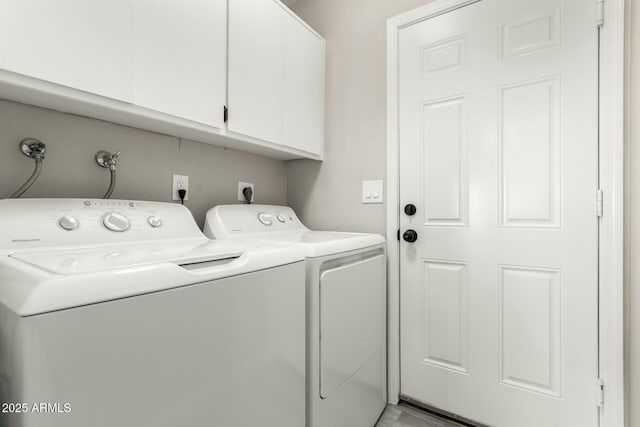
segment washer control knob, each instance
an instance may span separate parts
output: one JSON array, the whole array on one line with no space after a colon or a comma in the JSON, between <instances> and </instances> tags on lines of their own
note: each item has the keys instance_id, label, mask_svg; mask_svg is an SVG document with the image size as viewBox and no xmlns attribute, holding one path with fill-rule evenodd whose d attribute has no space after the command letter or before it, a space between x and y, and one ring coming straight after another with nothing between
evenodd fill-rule
<instances>
[{"instance_id":1,"label":"washer control knob","mask_svg":"<svg viewBox=\"0 0 640 427\"><path fill-rule=\"evenodd\" d=\"M58 221L58 225L65 230L70 231L75 229L79 226L79 222L76 218L71 216L65 215L66 216L62 216Z\"/></svg>"},{"instance_id":2,"label":"washer control knob","mask_svg":"<svg viewBox=\"0 0 640 427\"><path fill-rule=\"evenodd\" d=\"M258 219L262 224L267 226L271 226L273 222L272 217L272 216L264 212L262 212L258 214Z\"/></svg>"},{"instance_id":3,"label":"washer control knob","mask_svg":"<svg viewBox=\"0 0 640 427\"><path fill-rule=\"evenodd\" d=\"M278 214L277 216L277 220L282 223L285 223L286 219L284 218L286 217L281 214Z\"/></svg>"},{"instance_id":4,"label":"washer control knob","mask_svg":"<svg viewBox=\"0 0 640 427\"><path fill-rule=\"evenodd\" d=\"M103 224L108 230L116 232L123 232L129 229L131 224L129 219L125 215L115 212L106 214L103 218Z\"/></svg>"},{"instance_id":5,"label":"washer control knob","mask_svg":"<svg viewBox=\"0 0 640 427\"><path fill-rule=\"evenodd\" d=\"M161 218L157 216L149 216L147 220L149 225L154 228L157 228L163 225L163 222Z\"/></svg>"}]
</instances>

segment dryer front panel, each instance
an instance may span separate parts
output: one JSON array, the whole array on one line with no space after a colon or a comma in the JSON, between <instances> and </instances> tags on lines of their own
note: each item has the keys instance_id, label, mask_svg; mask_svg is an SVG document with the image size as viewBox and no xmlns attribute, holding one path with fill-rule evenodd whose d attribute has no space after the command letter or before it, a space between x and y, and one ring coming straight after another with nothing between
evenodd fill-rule
<instances>
[{"instance_id":1,"label":"dryer front panel","mask_svg":"<svg viewBox=\"0 0 640 427\"><path fill-rule=\"evenodd\" d=\"M354 376L371 358L384 349L386 311L385 307L386 267L385 256L382 254L323 271L320 277L320 397L326 399Z\"/></svg>"}]
</instances>

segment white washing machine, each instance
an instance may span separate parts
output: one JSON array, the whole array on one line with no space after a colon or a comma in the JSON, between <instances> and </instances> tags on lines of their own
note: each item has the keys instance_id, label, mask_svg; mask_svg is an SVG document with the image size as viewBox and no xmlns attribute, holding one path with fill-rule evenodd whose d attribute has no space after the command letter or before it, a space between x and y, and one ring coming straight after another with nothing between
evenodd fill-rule
<instances>
[{"instance_id":1,"label":"white washing machine","mask_svg":"<svg viewBox=\"0 0 640 427\"><path fill-rule=\"evenodd\" d=\"M292 246L307 257L306 268L307 292L307 427L373 427L386 405L386 245L383 236L373 234L311 231L302 224L292 209L286 206L248 205L220 205L208 211L204 232L207 236L217 239L248 239Z\"/></svg>"},{"instance_id":2,"label":"white washing machine","mask_svg":"<svg viewBox=\"0 0 640 427\"><path fill-rule=\"evenodd\" d=\"M291 248L226 241L210 241L201 233L188 209L176 204L114 200L24 199L0 201L0 396L3 404L0 425L7 427L173 427L177 426L300 427L305 423L305 367L304 256Z\"/></svg>"}]
</instances>

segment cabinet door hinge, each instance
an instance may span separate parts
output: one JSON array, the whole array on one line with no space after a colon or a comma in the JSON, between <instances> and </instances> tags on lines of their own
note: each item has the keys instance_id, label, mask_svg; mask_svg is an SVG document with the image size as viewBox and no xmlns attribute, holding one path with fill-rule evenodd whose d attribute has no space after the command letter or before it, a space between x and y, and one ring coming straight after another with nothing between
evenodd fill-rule
<instances>
[{"instance_id":1,"label":"cabinet door hinge","mask_svg":"<svg viewBox=\"0 0 640 427\"><path fill-rule=\"evenodd\" d=\"M598 188L597 193L597 214L598 218L603 216L604 202L603 190Z\"/></svg>"},{"instance_id":2,"label":"cabinet door hinge","mask_svg":"<svg viewBox=\"0 0 640 427\"><path fill-rule=\"evenodd\" d=\"M604 407L605 399L605 386L604 381L600 378L599 377L596 381L597 402L597 406L602 408Z\"/></svg>"},{"instance_id":3,"label":"cabinet door hinge","mask_svg":"<svg viewBox=\"0 0 640 427\"><path fill-rule=\"evenodd\" d=\"M228 108L225 104L223 112L223 117L224 123L227 123L228 121Z\"/></svg>"},{"instance_id":4,"label":"cabinet door hinge","mask_svg":"<svg viewBox=\"0 0 640 427\"><path fill-rule=\"evenodd\" d=\"M596 21L597 27L602 27L604 24L604 20L605 0L596 0Z\"/></svg>"}]
</instances>

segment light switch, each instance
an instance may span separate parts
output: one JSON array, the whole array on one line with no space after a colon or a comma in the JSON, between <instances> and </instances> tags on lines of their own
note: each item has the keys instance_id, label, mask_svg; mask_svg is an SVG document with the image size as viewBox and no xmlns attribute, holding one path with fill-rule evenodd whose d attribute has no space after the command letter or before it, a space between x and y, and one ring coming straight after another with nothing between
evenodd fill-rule
<instances>
[{"instance_id":1,"label":"light switch","mask_svg":"<svg viewBox=\"0 0 640 427\"><path fill-rule=\"evenodd\" d=\"M383 203L383 180L373 180L369 181L362 181L362 203Z\"/></svg>"}]
</instances>

